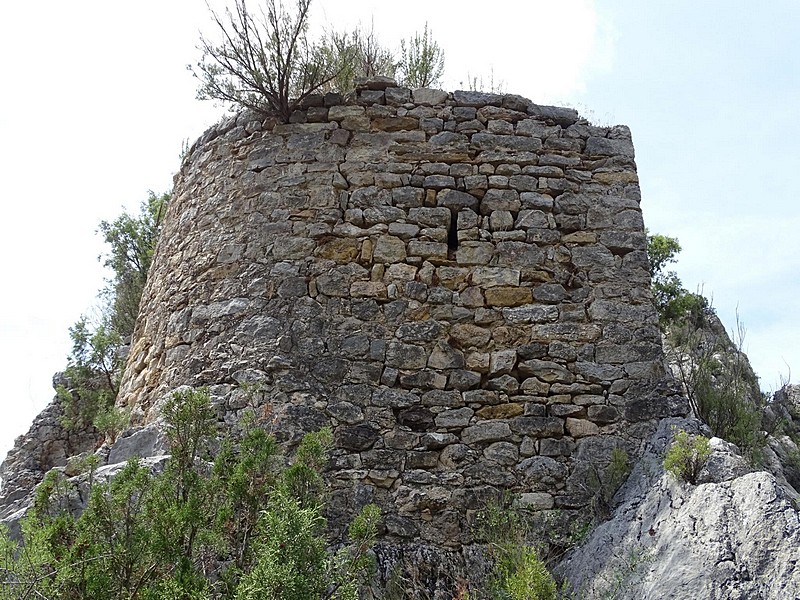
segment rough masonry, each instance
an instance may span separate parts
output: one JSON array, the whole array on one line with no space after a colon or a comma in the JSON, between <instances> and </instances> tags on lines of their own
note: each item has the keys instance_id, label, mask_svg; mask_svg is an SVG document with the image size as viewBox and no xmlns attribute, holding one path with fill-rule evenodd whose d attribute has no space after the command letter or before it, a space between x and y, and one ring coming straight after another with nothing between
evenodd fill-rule
<instances>
[{"instance_id":1,"label":"rough masonry","mask_svg":"<svg viewBox=\"0 0 800 600\"><path fill-rule=\"evenodd\" d=\"M534 510L581 511L591 502L590 474L603 466L616 446L635 456L660 417L686 413L686 405L664 377L661 341L650 293L646 243L632 141L627 126L594 127L571 109L539 106L520 96L401 88L388 79L366 81L349 101L335 94L313 97L286 125L246 112L208 130L191 149L180 170L146 289L119 401L134 408L140 423L155 420L159 401L179 386L208 386L222 421L233 424L249 409L290 449L305 432L331 426L336 444L330 466L332 527L338 532L362 504L373 501L383 508L382 548L428 548L426 556L459 552L473 542L470 518L502 489L515 492L521 505Z\"/></svg>"}]
</instances>

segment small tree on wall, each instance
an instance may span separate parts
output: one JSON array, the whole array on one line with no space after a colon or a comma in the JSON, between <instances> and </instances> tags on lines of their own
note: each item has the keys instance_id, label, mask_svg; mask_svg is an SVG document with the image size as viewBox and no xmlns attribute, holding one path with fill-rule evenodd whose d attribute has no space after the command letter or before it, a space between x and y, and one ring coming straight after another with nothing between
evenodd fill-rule
<instances>
[{"instance_id":1,"label":"small tree on wall","mask_svg":"<svg viewBox=\"0 0 800 600\"><path fill-rule=\"evenodd\" d=\"M422 34L417 33L407 40L401 40L401 58L399 66L403 85L412 88L430 87L439 83L444 71L444 52L434 39L426 23Z\"/></svg>"},{"instance_id":2,"label":"small tree on wall","mask_svg":"<svg viewBox=\"0 0 800 600\"><path fill-rule=\"evenodd\" d=\"M291 114L307 96L318 90L334 78L338 67L330 61L322 45L311 42L307 37L310 0L297 0L295 10L288 12L280 0L267 0L262 8L254 12L249 9L245 0L235 0L233 10L227 8L224 15L210 11L222 40L218 44L201 34L199 48L202 53L201 60L191 70L201 81L197 98L221 100L262 112L274 113L285 122L289 121Z\"/></svg>"}]
</instances>

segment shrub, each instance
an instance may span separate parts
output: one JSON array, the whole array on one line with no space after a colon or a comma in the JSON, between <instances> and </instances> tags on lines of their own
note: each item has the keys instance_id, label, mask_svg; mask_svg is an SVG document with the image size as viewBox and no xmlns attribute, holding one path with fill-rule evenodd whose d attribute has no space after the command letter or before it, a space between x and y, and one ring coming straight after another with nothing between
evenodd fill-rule
<instances>
[{"instance_id":1,"label":"shrub","mask_svg":"<svg viewBox=\"0 0 800 600\"><path fill-rule=\"evenodd\" d=\"M720 326L709 325L699 328L693 323L684 321L671 327L667 336L667 351L671 362L675 367L695 415L710 427L714 435L732 442L745 451L755 451L766 441L762 431L762 415L763 401L757 380L742 350L745 332L737 318L737 332L731 341Z\"/></svg>"},{"instance_id":2,"label":"shrub","mask_svg":"<svg viewBox=\"0 0 800 600\"><path fill-rule=\"evenodd\" d=\"M486 504L485 508L478 513L476 523L476 534L478 538L488 543L488 552L495 563L488 583L490 596L497 600L556 600L558 596L556 583L535 549L527 543L528 527L517 511L497 501Z\"/></svg>"},{"instance_id":3,"label":"shrub","mask_svg":"<svg viewBox=\"0 0 800 600\"><path fill-rule=\"evenodd\" d=\"M673 441L665 456L664 463L665 470L675 478L695 485L699 475L711 455L711 450L708 438L701 436L690 437L686 430L676 433Z\"/></svg>"},{"instance_id":4,"label":"shrub","mask_svg":"<svg viewBox=\"0 0 800 600\"><path fill-rule=\"evenodd\" d=\"M407 40L401 40L401 57L398 69L401 75L401 85L412 88L430 87L439 83L444 71L444 53L432 36L426 23L422 34L417 33Z\"/></svg>"},{"instance_id":5,"label":"shrub","mask_svg":"<svg viewBox=\"0 0 800 600\"><path fill-rule=\"evenodd\" d=\"M382 46L374 31L374 23L367 29L359 26L350 33L330 32L326 37L324 44L324 50L328 61L335 66L333 79L323 88L336 92L347 93L355 89L355 78L381 76L394 77L397 69L397 61L392 51Z\"/></svg>"},{"instance_id":6,"label":"shrub","mask_svg":"<svg viewBox=\"0 0 800 600\"><path fill-rule=\"evenodd\" d=\"M151 264L169 194L157 195L150 191L147 201L141 202L139 215L131 215L125 210L114 222L102 221L99 228L109 249L100 259L112 273L100 295L101 302L95 318L82 317L68 330L73 346L64 372L66 385L57 386L56 391L62 406L61 426L67 429L82 429L94 426L113 439L125 425L123 416L115 413L113 407L125 362L125 348L132 334L143 290Z\"/></svg>"},{"instance_id":7,"label":"shrub","mask_svg":"<svg viewBox=\"0 0 800 600\"><path fill-rule=\"evenodd\" d=\"M18 545L4 532L0 532L0 598L9 590L23 592L14 596L79 600L86 598L140 598L145 600L231 598L320 599L357 600L358 587L372 566L369 551L376 535L379 510L373 505L366 506L350 525L350 541L335 553L328 548L320 469L325 462L330 432L322 431L305 437L292 467L278 469L275 441L249 419L241 441L226 440L211 465L212 436L216 433L216 420L207 391L185 389L173 395L162 410L172 453L160 474L134 458L108 483L94 483L91 473L88 505L78 518L73 512L79 506L77 488L58 471L50 471L38 488L32 512L22 521L23 543Z\"/></svg>"},{"instance_id":8,"label":"shrub","mask_svg":"<svg viewBox=\"0 0 800 600\"><path fill-rule=\"evenodd\" d=\"M556 600L558 596L557 586L551 574L532 548L526 548L516 557L514 562L509 565L512 569L503 575L502 587L507 594L503 595L510 600Z\"/></svg>"},{"instance_id":9,"label":"shrub","mask_svg":"<svg viewBox=\"0 0 800 600\"><path fill-rule=\"evenodd\" d=\"M312 0L297 0L294 12L288 12L280 0L267 0L259 11L250 11L245 0L235 0L233 11L226 9L224 16L210 11L222 42L216 43L201 34L199 49L202 53L200 61L191 70L201 80L197 98L219 100L273 115L288 123L291 115L304 99L334 79L340 65L331 61L323 44L313 42L307 37L309 11Z\"/></svg>"}]
</instances>

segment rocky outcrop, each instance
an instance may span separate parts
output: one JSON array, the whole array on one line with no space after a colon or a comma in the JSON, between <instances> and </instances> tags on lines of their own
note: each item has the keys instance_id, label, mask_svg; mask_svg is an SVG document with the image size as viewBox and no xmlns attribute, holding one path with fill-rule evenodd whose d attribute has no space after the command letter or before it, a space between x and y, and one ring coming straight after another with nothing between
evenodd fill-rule
<instances>
[{"instance_id":1,"label":"rocky outcrop","mask_svg":"<svg viewBox=\"0 0 800 600\"><path fill-rule=\"evenodd\" d=\"M0 521L5 521L24 510L29 503L32 490L42 479L45 473L52 468L66 466L69 458L86 452L93 452L102 444L103 436L94 427L64 428L61 423L63 412L62 401L57 395L34 420L28 432L16 439L14 446L0 466L0 476L2 483L0 490ZM53 378L54 387L66 383L62 374L58 373Z\"/></svg>"},{"instance_id":2,"label":"rocky outcrop","mask_svg":"<svg viewBox=\"0 0 800 600\"><path fill-rule=\"evenodd\" d=\"M731 444L712 439L713 454L696 487L677 480L663 472L662 461L674 427L698 429L698 423L671 419L663 422L619 496L621 500L611 519L597 527L583 546L572 553L557 569L578 596L587 600L612 597L622 600L648 598L740 600L750 599L781 600L800 598L800 513L791 492L779 484L773 475L765 471L752 472Z\"/></svg>"}]
</instances>

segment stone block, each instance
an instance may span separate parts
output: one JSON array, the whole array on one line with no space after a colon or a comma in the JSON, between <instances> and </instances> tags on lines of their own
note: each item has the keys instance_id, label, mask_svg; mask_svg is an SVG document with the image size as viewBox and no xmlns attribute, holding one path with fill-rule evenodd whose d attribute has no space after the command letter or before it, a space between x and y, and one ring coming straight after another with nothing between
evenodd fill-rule
<instances>
[{"instance_id":1,"label":"stone block","mask_svg":"<svg viewBox=\"0 0 800 600\"><path fill-rule=\"evenodd\" d=\"M486 191L480 203L480 213L483 215L488 215L497 210L504 210L514 212L519 211L521 206L519 194L517 191L508 189L495 189L494 188Z\"/></svg>"},{"instance_id":2,"label":"stone block","mask_svg":"<svg viewBox=\"0 0 800 600\"><path fill-rule=\"evenodd\" d=\"M421 207L423 204L424 194L424 190L414 187L399 187L391 189L391 196L393 204L397 207L409 209L407 208Z\"/></svg>"},{"instance_id":3,"label":"stone block","mask_svg":"<svg viewBox=\"0 0 800 600\"><path fill-rule=\"evenodd\" d=\"M542 437L561 437L564 432L564 423L563 419L552 417L519 416L510 420L510 426L515 433L541 438Z\"/></svg>"},{"instance_id":4,"label":"stone block","mask_svg":"<svg viewBox=\"0 0 800 600\"><path fill-rule=\"evenodd\" d=\"M405 260L406 256L406 249L404 241L398 237L385 235L378 238L372 253L372 260L379 263L399 263Z\"/></svg>"},{"instance_id":5,"label":"stone block","mask_svg":"<svg viewBox=\"0 0 800 600\"><path fill-rule=\"evenodd\" d=\"M496 390L510 396L517 393L519 389L519 381L510 375L506 374L494 378L487 381L486 386L488 390Z\"/></svg>"},{"instance_id":6,"label":"stone block","mask_svg":"<svg viewBox=\"0 0 800 600\"><path fill-rule=\"evenodd\" d=\"M409 255L425 258L441 259L443 260L447 258L448 250L448 246L446 243L411 240L408 243L407 250Z\"/></svg>"},{"instance_id":7,"label":"stone block","mask_svg":"<svg viewBox=\"0 0 800 600\"><path fill-rule=\"evenodd\" d=\"M334 434L334 442L336 447L346 450L358 452L366 450L372 447L379 437L379 430L371 424L360 424L362 425L336 427Z\"/></svg>"},{"instance_id":8,"label":"stone block","mask_svg":"<svg viewBox=\"0 0 800 600\"><path fill-rule=\"evenodd\" d=\"M559 310L557 306L553 305L531 305L508 308L504 308L503 313L503 317L508 323L517 325L524 324L533 324L553 322L557 321L559 316ZM525 290L530 293L530 289ZM486 290L487 294L491 290Z\"/></svg>"},{"instance_id":9,"label":"stone block","mask_svg":"<svg viewBox=\"0 0 800 600\"><path fill-rule=\"evenodd\" d=\"M328 111L328 118L332 121L339 121L346 118L365 116L365 109L363 106L347 105L340 105L338 106L331 106Z\"/></svg>"},{"instance_id":10,"label":"stone block","mask_svg":"<svg viewBox=\"0 0 800 600\"><path fill-rule=\"evenodd\" d=\"M484 449L483 453L486 458L500 465L509 466L516 464L519 458L519 451L516 445L505 441L499 441L491 444Z\"/></svg>"},{"instance_id":11,"label":"stone block","mask_svg":"<svg viewBox=\"0 0 800 600\"><path fill-rule=\"evenodd\" d=\"M437 427L448 428L462 428L468 426L474 412L471 408L463 407L462 408L447 410L440 412L435 418L435 423Z\"/></svg>"},{"instance_id":12,"label":"stone block","mask_svg":"<svg viewBox=\"0 0 800 600\"><path fill-rule=\"evenodd\" d=\"M598 425L590 421L583 419L568 418L566 420L566 426L568 434L574 438L578 438L600 434Z\"/></svg>"},{"instance_id":13,"label":"stone block","mask_svg":"<svg viewBox=\"0 0 800 600\"><path fill-rule=\"evenodd\" d=\"M428 362L428 367L435 369L462 369L465 365L464 357L461 351L454 348L447 343L442 341L436 344L430 355Z\"/></svg>"},{"instance_id":14,"label":"stone block","mask_svg":"<svg viewBox=\"0 0 800 600\"><path fill-rule=\"evenodd\" d=\"M451 371L447 378L447 389L452 389L465 391L479 386L481 379L481 375L474 371L459 369Z\"/></svg>"},{"instance_id":15,"label":"stone block","mask_svg":"<svg viewBox=\"0 0 800 600\"><path fill-rule=\"evenodd\" d=\"M420 208L413 208L408 211L408 220L423 226L449 228L451 217L451 213L449 209L442 207L422 207Z\"/></svg>"},{"instance_id":16,"label":"stone block","mask_svg":"<svg viewBox=\"0 0 800 600\"><path fill-rule=\"evenodd\" d=\"M514 417L521 416L524 412L524 408L522 404L518 403L504 403L490 406L484 406L475 413L477 417L483 420L500 419L509 419Z\"/></svg>"},{"instance_id":17,"label":"stone block","mask_svg":"<svg viewBox=\"0 0 800 600\"><path fill-rule=\"evenodd\" d=\"M585 151L588 156L609 156L618 155L633 160L635 156L632 142L628 139L610 139L598 137L591 137L587 140Z\"/></svg>"},{"instance_id":18,"label":"stone block","mask_svg":"<svg viewBox=\"0 0 800 600\"><path fill-rule=\"evenodd\" d=\"M551 416L558 417L578 417L585 416L586 409L584 407L572 404L567 404L556 403L548 405L548 410Z\"/></svg>"},{"instance_id":19,"label":"stone block","mask_svg":"<svg viewBox=\"0 0 800 600\"><path fill-rule=\"evenodd\" d=\"M484 300L483 293L480 288L474 286L470 286L460 292L459 297L460 304L466 307L475 308L484 306Z\"/></svg>"},{"instance_id":20,"label":"stone block","mask_svg":"<svg viewBox=\"0 0 800 600\"><path fill-rule=\"evenodd\" d=\"M355 281L350 286L350 295L354 298L369 298L386 299L388 296L386 286L383 282L375 281Z\"/></svg>"},{"instance_id":21,"label":"stone block","mask_svg":"<svg viewBox=\"0 0 800 600\"><path fill-rule=\"evenodd\" d=\"M510 231L514 226L514 218L510 211L504 210L494 210L489 217L489 227L492 232L501 232ZM522 239L524 239L524 235L522 235Z\"/></svg>"},{"instance_id":22,"label":"stone block","mask_svg":"<svg viewBox=\"0 0 800 600\"><path fill-rule=\"evenodd\" d=\"M462 430L461 437L462 442L466 444L476 444L501 441L509 439L512 435L512 433L508 423L499 421L484 421L475 425L467 427Z\"/></svg>"},{"instance_id":23,"label":"stone block","mask_svg":"<svg viewBox=\"0 0 800 600\"><path fill-rule=\"evenodd\" d=\"M405 408L420 404L420 397L413 393L392 388L379 387L373 391L371 398L371 404L376 407L397 408Z\"/></svg>"},{"instance_id":24,"label":"stone block","mask_svg":"<svg viewBox=\"0 0 800 600\"><path fill-rule=\"evenodd\" d=\"M452 325L449 333L451 338L459 348L480 347L486 346L491 338L491 331L482 327L468 323L459 323Z\"/></svg>"},{"instance_id":25,"label":"stone block","mask_svg":"<svg viewBox=\"0 0 800 600\"><path fill-rule=\"evenodd\" d=\"M460 244L456 252L456 260L458 264L467 266L472 265L488 265L494 253L494 247L491 243L483 242L476 242L468 241Z\"/></svg>"},{"instance_id":26,"label":"stone block","mask_svg":"<svg viewBox=\"0 0 800 600\"><path fill-rule=\"evenodd\" d=\"M486 304L490 306L507 307L511 307L530 304L532 300L532 292L530 288L518 287L492 287L485 291Z\"/></svg>"},{"instance_id":27,"label":"stone block","mask_svg":"<svg viewBox=\"0 0 800 600\"><path fill-rule=\"evenodd\" d=\"M590 421L600 424L606 424L616 422L620 416L618 411L614 406L593 405L588 407L588 417Z\"/></svg>"},{"instance_id":28,"label":"stone block","mask_svg":"<svg viewBox=\"0 0 800 600\"><path fill-rule=\"evenodd\" d=\"M459 407L463 406L464 402L461 392L454 390L431 390L423 394L421 398L423 405L435 407Z\"/></svg>"},{"instance_id":29,"label":"stone block","mask_svg":"<svg viewBox=\"0 0 800 600\"><path fill-rule=\"evenodd\" d=\"M385 131L392 132L416 130L419 124L419 119L412 117L387 117L383 118L373 118L371 121L371 131Z\"/></svg>"},{"instance_id":30,"label":"stone block","mask_svg":"<svg viewBox=\"0 0 800 600\"><path fill-rule=\"evenodd\" d=\"M468 193L450 189L446 189L438 192L436 198L437 206L446 208L450 210L454 210L459 211L463 209L470 209L474 211L478 211L479 202L478 198Z\"/></svg>"},{"instance_id":31,"label":"stone block","mask_svg":"<svg viewBox=\"0 0 800 600\"><path fill-rule=\"evenodd\" d=\"M554 499L552 494L544 492L527 492L519 495L515 503L516 506L524 509L537 511L544 510L551 510L554 506Z\"/></svg>"},{"instance_id":32,"label":"stone block","mask_svg":"<svg viewBox=\"0 0 800 600\"><path fill-rule=\"evenodd\" d=\"M565 367L555 362L534 359L520 362L517 368L521 376L528 377L535 377L548 383L571 383L575 380L575 376Z\"/></svg>"},{"instance_id":33,"label":"stone block","mask_svg":"<svg viewBox=\"0 0 800 600\"><path fill-rule=\"evenodd\" d=\"M490 356L489 373L490 376L496 376L511 373L516 364L517 358L517 351L512 349L511 350L507 350L492 352Z\"/></svg>"},{"instance_id":34,"label":"stone block","mask_svg":"<svg viewBox=\"0 0 800 600\"><path fill-rule=\"evenodd\" d=\"M448 175L430 175L425 177L423 185L425 189L441 190L448 188L455 188L456 186L455 179Z\"/></svg>"},{"instance_id":35,"label":"stone block","mask_svg":"<svg viewBox=\"0 0 800 600\"><path fill-rule=\"evenodd\" d=\"M482 406L489 405L495 405L500 403L499 394L495 391L480 389L478 390L473 390L464 392L463 395L464 402L471 404L477 404Z\"/></svg>"},{"instance_id":36,"label":"stone block","mask_svg":"<svg viewBox=\"0 0 800 600\"><path fill-rule=\"evenodd\" d=\"M434 106L444 104L448 97L448 93L442 90L427 88L419 88L412 91L412 95L414 103L420 105Z\"/></svg>"},{"instance_id":37,"label":"stone block","mask_svg":"<svg viewBox=\"0 0 800 600\"><path fill-rule=\"evenodd\" d=\"M473 284L486 288L498 286L519 286L520 280L520 269L497 267L479 267L474 269L472 278Z\"/></svg>"},{"instance_id":38,"label":"stone block","mask_svg":"<svg viewBox=\"0 0 800 600\"><path fill-rule=\"evenodd\" d=\"M397 342L391 342L387 345L386 356L386 365L400 369L423 369L427 364L428 356L427 351L423 347L410 344L405 344Z\"/></svg>"}]
</instances>

